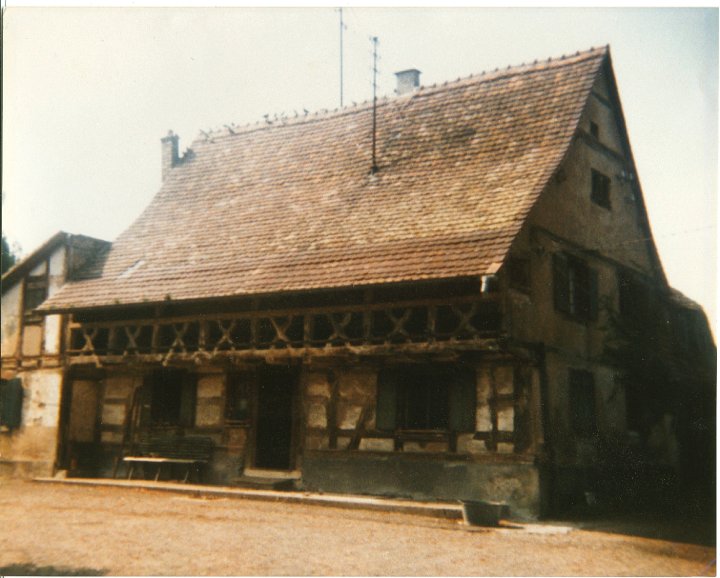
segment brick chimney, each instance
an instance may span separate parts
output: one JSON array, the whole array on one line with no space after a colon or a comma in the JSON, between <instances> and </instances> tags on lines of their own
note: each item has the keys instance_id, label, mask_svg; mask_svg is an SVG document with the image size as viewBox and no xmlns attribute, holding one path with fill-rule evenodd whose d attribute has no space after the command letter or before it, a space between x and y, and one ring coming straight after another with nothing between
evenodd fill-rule
<instances>
[{"instance_id":1,"label":"brick chimney","mask_svg":"<svg viewBox=\"0 0 720 578\"><path fill-rule=\"evenodd\" d=\"M179 163L179 137L170 130L167 135L161 139L161 175L162 181L164 181L172 168Z\"/></svg>"},{"instance_id":2,"label":"brick chimney","mask_svg":"<svg viewBox=\"0 0 720 578\"><path fill-rule=\"evenodd\" d=\"M396 94L401 95L414 91L420 84L419 80L421 72L416 69L409 69L395 73L397 80Z\"/></svg>"}]
</instances>

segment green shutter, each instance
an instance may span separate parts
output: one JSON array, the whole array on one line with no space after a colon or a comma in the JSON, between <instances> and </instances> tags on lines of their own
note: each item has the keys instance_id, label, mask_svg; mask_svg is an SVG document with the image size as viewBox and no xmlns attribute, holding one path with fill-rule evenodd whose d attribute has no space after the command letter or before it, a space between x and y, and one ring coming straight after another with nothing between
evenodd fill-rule
<instances>
[{"instance_id":1,"label":"green shutter","mask_svg":"<svg viewBox=\"0 0 720 578\"><path fill-rule=\"evenodd\" d=\"M561 253L555 253L553 256L553 278L554 302L556 310L561 311L566 313L570 313L569 284L569 278L567 257Z\"/></svg>"},{"instance_id":2,"label":"green shutter","mask_svg":"<svg viewBox=\"0 0 720 578\"><path fill-rule=\"evenodd\" d=\"M459 372L449 385L449 426L452 431L459 432L475 432L476 395L476 389L472 372Z\"/></svg>"},{"instance_id":3,"label":"green shutter","mask_svg":"<svg viewBox=\"0 0 720 578\"><path fill-rule=\"evenodd\" d=\"M21 423L22 413L23 392L22 381L19 377L8 380L3 380L0 386L0 424L10 429L14 429L20 427Z\"/></svg>"},{"instance_id":4,"label":"green shutter","mask_svg":"<svg viewBox=\"0 0 720 578\"><path fill-rule=\"evenodd\" d=\"M395 372L385 370L381 372L378 378L377 391L376 424L377 429L392 431L396 429L397 421L397 376Z\"/></svg>"}]
</instances>

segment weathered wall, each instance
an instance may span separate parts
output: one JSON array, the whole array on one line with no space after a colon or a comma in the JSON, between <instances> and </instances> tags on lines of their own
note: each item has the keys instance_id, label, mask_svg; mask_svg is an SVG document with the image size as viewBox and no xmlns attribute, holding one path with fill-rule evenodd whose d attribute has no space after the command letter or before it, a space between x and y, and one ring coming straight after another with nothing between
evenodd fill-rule
<instances>
[{"instance_id":1,"label":"weathered wall","mask_svg":"<svg viewBox=\"0 0 720 578\"><path fill-rule=\"evenodd\" d=\"M0 432L0 477L27 477L52 475L58 439L58 434L62 371L58 369L38 370L21 374L24 392L21 427L15 430Z\"/></svg>"},{"instance_id":2,"label":"weathered wall","mask_svg":"<svg viewBox=\"0 0 720 578\"><path fill-rule=\"evenodd\" d=\"M411 453L357 453L312 451L304 456L302 484L304 488L314 491L392 496L423 500L481 500L506 502L510 505L512 518L536 518L540 512L540 488L538 471L532 462L481 462L452 458L444 460Z\"/></svg>"},{"instance_id":3,"label":"weathered wall","mask_svg":"<svg viewBox=\"0 0 720 578\"><path fill-rule=\"evenodd\" d=\"M447 440L404 440L402 432L381 432L374 427L379 364L367 364L312 366L304 370L302 380L303 419L306 426L302 465L303 487L315 490L402 496L424 499L476 499L508 501L515 516L537 516L540 508L539 476L533 464L534 453L542 442L542 431L539 412L539 371L531 366L506 361L475 363L476 384L475 433L458 433L454 452ZM347 449L356 436L357 449Z\"/></svg>"},{"instance_id":4,"label":"weathered wall","mask_svg":"<svg viewBox=\"0 0 720 578\"><path fill-rule=\"evenodd\" d=\"M617 112L610 102L610 94L605 78L599 77L580 122L580 128L560 168L531 212L511 251L512 257L530 260L530 286L525 288L512 287L506 272L501 282L506 290L505 325L512 337L523 343L542 343L546 352L547 403L547 438L551 441L554 464L567 470L597 467L605 451L631 441L626 430L625 392L616 372L604 358L610 314L619 310L618 272L621 267L627 267L653 280L656 275L653 258L645 239L647 234L642 225L642 207L635 194L633 182L626 177L631 171L630 161L625 155ZM555 310L553 260L558 253L568 254L580 259L598 275L598 319L583 319ZM569 388L570 370L588 371L593 375L597 433L592 436L579 435L572 427ZM610 178L610 208L599 205L592 200L592 168ZM597 124L597 134L593 136L591 123Z\"/></svg>"},{"instance_id":5,"label":"weathered wall","mask_svg":"<svg viewBox=\"0 0 720 578\"><path fill-rule=\"evenodd\" d=\"M2 333L1 341L3 358L11 358L16 355L21 325L21 312L22 284L18 283L12 287L8 288L2 297L1 304L1 314L0 325Z\"/></svg>"}]
</instances>

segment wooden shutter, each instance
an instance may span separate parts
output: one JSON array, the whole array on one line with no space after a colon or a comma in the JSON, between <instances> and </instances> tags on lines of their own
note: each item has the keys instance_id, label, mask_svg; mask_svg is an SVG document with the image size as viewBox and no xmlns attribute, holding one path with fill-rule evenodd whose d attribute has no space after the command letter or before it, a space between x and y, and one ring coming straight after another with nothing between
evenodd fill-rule
<instances>
[{"instance_id":1,"label":"wooden shutter","mask_svg":"<svg viewBox=\"0 0 720 578\"><path fill-rule=\"evenodd\" d=\"M22 420L22 405L24 392L22 385L22 380L18 378L7 380L3 380L0 386L0 424L10 429L14 429L20 427Z\"/></svg>"},{"instance_id":2,"label":"wooden shutter","mask_svg":"<svg viewBox=\"0 0 720 578\"><path fill-rule=\"evenodd\" d=\"M590 320L597 320L598 316L598 304L599 300L598 283L598 274L596 270L590 268L588 271L588 288L589 296L588 294L589 304L588 315Z\"/></svg>"},{"instance_id":3,"label":"wooden shutter","mask_svg":"<svg viewBox=\"0 0 720 578\"><path fill-rule=\"evenodd\" d=\"M179 420L179 425L186 427L194 427L195 423L195 410L197 395L196 379L194 375L188 374L183 374L181 384Z\"/></svg>"},{"instance_id":4,"label":"wooden shutter","mask_svg":"<svg viewBox=\"0 0 720 578\"><path fill-rule=\"evenodd\" d=\"M397 373L389 370L384 370L378 375L377 392L376 423L377 429L382 430L394 431L397 426L397 404L398 386Z\"/></svg>"},{"instance_id":5,"label":"wooden shutter","mask_svg":"<svg viewBox=\"0 0 720 578\"><path fill-rule=\"evenodd\" d=\"M561 311L570 314L569 282L568 261L566 256L560 252L553 254L553 278L554 302L556 310Z\"/></svg>"},{"instance_id":6,"label":"wooden shutter","mask_svg":"<svg viewBox=\"0 0 720 578\"><path fill-rule=\"evenodd\" d=\"M471 432L475 431L476 398L476 390L473 373L462 371L457 374L454 379L449 385L449 426L452 431L459 432Z\"/></svg>"}]
</instances>

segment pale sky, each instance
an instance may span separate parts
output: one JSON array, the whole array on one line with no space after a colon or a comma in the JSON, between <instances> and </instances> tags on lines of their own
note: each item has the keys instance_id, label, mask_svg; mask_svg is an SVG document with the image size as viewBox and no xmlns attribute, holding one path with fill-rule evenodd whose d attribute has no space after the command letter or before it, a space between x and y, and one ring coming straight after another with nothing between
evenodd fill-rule
<instances>
[{"instance_id":1,"label":"pale sky","mask_svg":"<svg viewBox=\"0 0 720 578\"><path fill-rule=\"evenodd\" d=\"M3 107L2 150L3 232L27 254L59 230L113 240L137 217L160 187L160 139L170 128L180 135L181 152L202 130L263 120L263 115L339 107L339 14L335 8L16 8L11 1L3 21ZM345 105L371 99L371 34L379 37L380 94L393 94L394 72L413 67L421 70L424 85L609 44L631 143L655 239L669 282L705 307L713 323L716 315L718 116L718 8L387 8L345 7Z\"/></svg>"}]
</instances>

